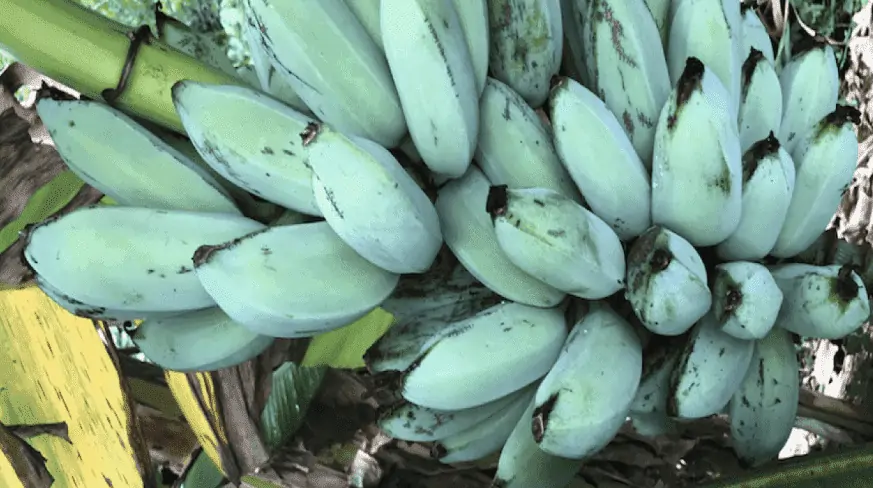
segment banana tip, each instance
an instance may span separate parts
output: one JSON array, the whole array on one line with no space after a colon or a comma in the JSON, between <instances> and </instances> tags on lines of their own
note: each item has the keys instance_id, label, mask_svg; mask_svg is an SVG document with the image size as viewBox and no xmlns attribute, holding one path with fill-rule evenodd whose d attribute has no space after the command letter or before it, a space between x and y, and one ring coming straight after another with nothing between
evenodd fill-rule
<instances>
[{"instance_id":1,"label":"banana tip","mask_svg":"<svg viewBox=\"0 0 873 488\"><path fill-rule=\"evenodd\" d=\"M854 279L852 267L849 265L844 265L839 270L834 290L837 296L844 302L848 302L858 297L859 287Z\"/></svg>"},{"instance_id":2,"label":"banana tip","mask_svg":"<svg viewBox=\"0 0 873 488\"><path fill-rule=\"evenodd\" d=\"M558 394L556 393L550 396L546 402L534 409L531 426L533 438L537 444L541 443L545 435L547 423L558 398Z\"/></svg>"},{"instance_id":3,"label":"banana tip","mask_svg":"<svg viewBox=\"0 0 873 488\"><path fill-rule=\"evenodd\" d=\"M310 122L304 129L300 134L303 146L306 147L316 139L318 135L321 131L322 126L315 122Z\"/></svg>"},{"instance_id":4,"label":"banana tip","mask_svg":"<svg viewBox=\"0 0 873 488\"><path fill-rule=\"evenodd\" d=\"M496 185L490 187L486 201L486 212L494 218L505 214L508 201L508 189L507 185Z\"/></svg>"}]
</instances>

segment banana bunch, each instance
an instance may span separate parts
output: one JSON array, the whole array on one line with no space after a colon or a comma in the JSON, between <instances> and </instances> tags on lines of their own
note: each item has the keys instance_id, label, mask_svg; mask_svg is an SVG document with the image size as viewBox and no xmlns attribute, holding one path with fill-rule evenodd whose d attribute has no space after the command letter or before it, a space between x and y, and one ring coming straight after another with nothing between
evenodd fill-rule
<instances>
[{"instance_id":1,"label":"banana bunch","mask_svg":"<svg viewBox=\"0 0 873 488\"><path fill-rule=\"evenodd\" d=\"M24 254L39 288L71 313L98 320L143 321L127 332L146 357L167 370L207 371L240 364L261 354L277 338L310 337L351 324L378 307L393 314L393 327L364 354L366 367L389 392L376 423L389 437L430 444L431 455L443 463L475 461L500 452L494 487L565 488L583 462L608 445L627 420L642 435L669 435L683 421L721 413L730 416L735 451L755 466L775 458L794 419L799 388L791 335L835 339L856 331L870 316L866 265L850 252L822 252L826 229L856 168L858 110L837 103L839 82L833 48L803 39L779 59L757 12L732 0L304 0L294 1L244 0L239 24L253 55L252 87L176 80L169 91L185 133L171 134L98 101L40 99L36 107L62 159L78 176L116 201L62 214L26 229Z\"/></svg>"}]
</instances>

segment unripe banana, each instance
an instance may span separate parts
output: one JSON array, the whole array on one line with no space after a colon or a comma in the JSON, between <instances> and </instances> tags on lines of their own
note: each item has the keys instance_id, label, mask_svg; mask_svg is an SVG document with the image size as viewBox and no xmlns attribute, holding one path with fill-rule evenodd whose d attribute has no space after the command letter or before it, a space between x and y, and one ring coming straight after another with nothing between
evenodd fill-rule
<instances>
[{"instance_id":1,"label":"unripe banana","mask_svg":"<svg viewBox=\"0 0 873 488\"><path fill-rule=\"evenodd\" d=\"M243 39L248 46L253 68L258 79L261 89L299 112L308 114L310 110L274 64L275 62L265 48L257 31L257 26L251 16L242 22L241 28ZM356 4L365 2L352 2Z\"/></svg>"},{"instance_id":2,"label":"unripe banana","mask_svg":"<svg viewBox=\"0 0 873 488\"><path fill-rule=\"evenodd\" d=\"M783 298L783 294L768 269L761 264L741 261L717 264L712 288L713 300L712 310L723 332L739 339L750 340L761 339L767 335L776 321Z\"/></svg>"},{"instance_id":3,"label":"unripe banana","mask_svg":"<svg viewBox=\"0 0 873 488\"><path fill-rule=\"evenodd\" d=\"M212 307L165 318L146 319L134 331L129 333L130 338L148 360L164 369L175 371L212 371L237 365L257 357L276 340L272 337L259 335L236 323L218 307Z\"/></svg>"},{"instance_id":4,"label":"unripe banana","mask_svg":"<svg viewBox=\"0 0 873 488\"><path fill-rule=\"evenodd\" d=\"M764 58L768 60L772 65L775 65L775 59L772 41L768 32L757 13L751 4L741 4L742 28L740 59L747 59L752 49L756 49L762 53Z\"/></svg>"},{"instance_id":5,"label":"unripe banana","mask_svg":"<svg viewBox=\"0 0 873 488\"><path fill-rule=\"evenodd\" d=\"M561 0L562 27L565 39L562 55L562 67L566 75L570 76L586 86L590 86L589 78L585 61L588 50L586 44L583 40L583 34L584 16L580 16L577 6L577 0ZM587 16L587 7L585 12Z\"/></svg>"},{"instance_id":6,"label":"unripe banana","mask_svg":"<svg viewBox=\"0 0 873 488\"><path fill-rule=\"evenodd\" d=\"M643 360L640 384L631 407L631 416L636 413L666 415L670 376L675 367L687 338L683 336L666 337L662 336L654 336L653 340L645 348L643 352Z\"/></svg>"},{"instance_id":7,"label":"unripe banana","mask_svg":"<svg viewBox=\"0 0 873 488\"><path fill-rule=\"evenodd\" d=\"M395 147L406 133L406 121L385 55L343 0L296 0L292 2L279 2L267 0L244 0L247 21L255 25L261 44L294 90L319 119L332 125L342 132L370 139L387 147Z\"/></svg>"},{"instance_id":8,"label":"unripe banana","mask_svg":"<svg viewBox=\"0 0 873 488\"><path fill-rule=\"evenodd\" d=\"M763 258L773 249L785 221L795 188L795 180L796 176L794 162L771 132L768 137L752 145L743 156L743 181L742 214L739 226L728 238L715 248L719 257L726 260L755 260ZM761 208L766 208L767 212L762 212Z\"/></svg>"},{"instance_id":9,"label":"unripe banana","mask_svg":"<svg viewBox=\"0 0 873 488\"><path fill-rule=\"evenodd\" d=\"M457 13L462 28L469 52L477 89L477 93L481 94L485 86L488 72L490 36L487 0L453 0L453 4Z\"/></svg>"},{"instance_id":10,"label":"unripe banana","mask_svg":"<svg viewBox=\"0 0 873 488\"><path fill-rule=\"evenodd\" d=\"M434 269L423 275L402 275L397 288L380 306L394 316L394 324L379 340L370 347L364 356L365 363L371 372L407 370L434 341L458 328L453 326L483 310L499 303L502 299L480 283L462 266L457 265L448 278Z\"/></svg>"},{"instance_id":11,"label":"unripe banana","mask_svg":"<svg viewBox=\"0 0 873 488\"><path fill-rule=\"evenodd\" d=\"M779 79L771 62L767 61L761 51L753 48L742 66L742 81L739 117L738 122L741 150L745 152L756 142L767 137L771 132L779 133L782 119L782 93Z\"/></svg>"},{"instance_id":12,"label":"unripe banana","mask_svg":"<svg viewBox=\"0 0 873 488\"><path fill-rule=\"evenodd\" d=\"M783 111L781 127L777 137L789 153L795 156L795 148L809 131L814 131L820 120L834 110L837 104L840 78L833 48L827 44L801 46L802 51L793 53L790 61L783 67L779 77L783 98Z\"/></svg>"},{"instance_id":13,"label":"unripe banana","mask_svg":"<svg viewBox=\"0 0 873 488\"><path fill-rule=\"evenodd\" d=\"M799 369L796 350L789 332L777 327L772 329L767 336L756 343L755 353L742 384L733 396L729 406L732 446L739 459L749 466L758 466L776 458L788 439L793 429L798 408L800 384Z\"/></svg>"},{"instance_id":14,"label":"unripe banana","mask_svg":"<svg viewBox=\"0 0 873 488\"><path fill-rule=\"evenodd\" d=\"M533 416L534 404L532 401L512 431L501 451L496 472L491 488L566 488L581 467L580 461L549 454L541 449L535 441L532 433L530 420Z\"/></svg>"},{"instance_id":15,"label":"unripe banana","mask_svg":"<svg viewBox=\"0 0 873 488\"><path fill-rule=\"evenodd\" d=\"M393 273L422 273L430 267L443 243L438 215L431 201L388 150L369 140L345 135L326 125L312 124L301 135L308 152L316 203L333 230L350 246L368 261Z\"/></svg>"},{"instance_id":16,"label":"unripe banana","mask_svg":"<svg viewBox=\"0 0 873 488\"><path fill-rule=\"evenodd\" d=\"M312 215L321 215L313 195L311 170L306 166L308 151L295 134L300 134L313 119L255 90L236 86L207 84L184 79L172 86L173 101L182 123L194 146L205 161L217 172L230 181L253 194L287 208ZM221 107L222 117L215 117L214 107Z\"/></svg>"},{"instance_id":17,"label":"unripe banana","mask_svg":"<svg viewBox=\"0 0 873 488\"><path fill-rule=\"evenodd\" d=\"M839 339L855 331L870 317L870 304L864 283L850 265L838 265L816 266L797 263L791 263L770 268L771 272L784 297L776 325L802 336L826 339Z\"/></svg>"},{"instance_id":18,"label":"unripe banana","mask_svg":"<svg viewBox=\"0 0 873 488\"><path fill-rule=\"evenodd\" d=\"M499 247L492 220L486 209L487 198L491 184L484 174L473 165L464 177L449 182L441 188L435 204L439 217L445 243L465 268L483 284L496 293L512 301L539 307L552 307L560 303L566 294L540 281L514 265Z\"/></svg>"},{"instance_id":19,"label":"unripe banana","mask_svg":"<svg viewBox=\"0 0 873 488\"><path fill-rule=\"evenodd\" d=\"M470 164L477 142L479 121L478 100L480 92L477 87L473 64L463 28L452 1L448 0L382 0L380 15L385 52L412 140L426 165L434 172L453 178L462 176Z\"/></svg>"},{"instance_id":20,"label":"unripe banana","mask_svg":"<svg viewBox=\"0 0 873 488\"><path fill-rule=\"evenodd\" d=\"M697 58L691 57L660 115L656 132L652 173L652 222L675 231L696 246L703 247L717 244L729 237L738 227L742 211L742 157L736 123L736 112L731 113L729 94L716 75ZM688 0L689 5L697 2Z\"/></svg>"},{"instance_id":21,"label":"unripe banana","mask_svg":"<svg viewBox=\"0 0 873 488\"><path fill-rule=\"evenodd\" d=\"M827 227L834 213L838 208L845 190L851 182L858 159L858 140L853 125L860 123L860 113L853 107L840 105L831 113L827 115L796 145L792 155L796 169L796 180L792 197L783 226L770 254L776 257L785 258L798 254L810 246Z\"/></svg>"},{"instance_id":22,"label":"unripe banana","mask_svg":"<svg viewBox=\"0 0 873 488\"><path fill-rule=\"evenodd\" d=\"M187 136L170 130L161 130L157 127L152 127L151 132L165 142L180 152L215 180L233 199L237 204L243 215L265 223L269 222L285 212L294 212L262 199L257 199L249 192L231 182L212 167L202 158Z\"/></svg>"},{"instance_id":23,"label":"unripe banana","mask_svg":"<svg viewBox=\"0 0 873 488\"><path fill-rule=\"evenodd\" d=\"M670 17L670 9L672 0L646 0L645 3L655 23L659 33L662 46L667 46L669 33Z\"/></svg>"},{"instance_id":24,"label":"unripe banana","mask_svg":"<svg viewBox=\"0 0 873 488\"><path fill-rule=\"evenodd\" d=\"M504 185L491 187L486 205L493 219L497 243L511 262L530 275L561 291L583 298L594 300L610 296L624 287L625 269L625 257L620 239L605 222L571 199L551 190L537 188L509 189Z\"/></svg>"},{"instance_id":25,"label":"unripe banana","mask_svg":"<svg viewBox=\"0 0 873 488\"><path fill-rule=\"evenodd\" d=\"M430 442L456 435L468 430L511 405L520 396L525 397L524 406L529 405L535 390L531 385L520 390L482 405L460 410L436 410L405 401L390 406L379 412L377 422L380 429L393 438L416 442Z\"/></svg>"},{"instance_id":26,"label":"unripe banana","mask_svg":"<svg viewBox=\"0 0 873 488\"><path fill-rule=\"evenodd\" d=\"M553 144L551 131L522 97L506 84L493 78L488 78L479 101L480 119L479 139L474 158L479 167L494 185L507 185L511 188L524 188L535 187L551 189L581 202L578 189L560 160Z\"/></svg>"},{"instance_id":27,"label":"unripe banana","mask_svg":"<svg viewBox=\"0 0 873 488\"><path fill-rule=\"evenodd\" d=\"M718 322L713 313L708 313L693 328L689 338L671 375L667 409L668 416L686 419L696 419L719 413L723 410L739 387L749 367L753 353L755 342L736 338L722 331Z\"/></svg>"},{"instance_id":28,"label":"unripe banana","mask_svg":"<svg viewBox=\"0 0 873 488\"><path fill-rule=\"evenodd\" d=\"M534 397L538 385L535 383L509 395L513 399L510 403L470 428L456 434L442 438L434 444L431 450L431 456L444 463L455 463L479 460L491 454L499 451L506 442Z\"/></svg>"},{"instance_id":29,"label":"unripe banana","mask_svg":"<svg viewBox=\"0 0 873 488\"><path fill-rule=\"evenodd\" d=\"M597 304L573 327L555 364L539 385L534 402L536 406L532 418L533 435L540 448L550 454L573 459L581 459L591 456L609 443L625 421L639 385L642 367L642 349L638 336L629 323L604 304Z\"/></svg>"},{"instance_id":30,"label":"unripe banana","mask_svg":"<svg viewBox=\"0 0 873 488\"><path fill-rule=\"evenodd\" d=\"M219 38L225 34L221 32L202 32L187 25L175 18L159 11L155 16L155 21L158 39L176 50L186 54L227 74L234 77L239 77L237 70L228 56L226 44L219 42Z\"/></svg>"},{"instance_id":31,"label":"unripe banana","mask_svg":"<svg viewBox=\"0 0 873 488\"><path fill-rule=\"evenodd\" d=\"M72 297L45 281L40 275L36 275L33 280L42 292L62 308L79 317L109 321L126 321L162 318L177 315L185 312L175 311L166 311L162 312L109 308L82 301Z\"/></svg>"},{"instance_id":32,"label":"unripe banana","mask_svg":"<svg viewBox=\"0 0 873 488\"><path fill-rule=\"evenodd\" d=\"M663 44L653 41L660 38L658 27L648 10L644 0L630 0L619 2L610 2L603 0L590 0L586 2L577 2L577 7L584 17L582 30L588 53L585 58L590 83L587 87L599 96L621 124L646 168L651 168L653 144L658 116L670 93L671 86Z\"/></svg>"},{"instance_id":33,"label":"unripe banana","mask_svg":"<svg viewBox=\"0 0 873 488\"><path fill-rule=\"evenodd\" d=\"M559 70L562 57L564 36L563 31L560 0L489 0L488 7L490 34L489 65L492 76L510 86L517 92L534 108L540 107L546 100L549 89L549 81Z\"/></svg>"},{"instance_id":34,"label":"unripe banana","mask_svg":"<svg viewBox=\"0 0 873 488\"><path fill-rule=\"evenodd\" d=\"M686 60L693 57L699 60L710 69L721 82L727 92L728 113L733 115L732 121L736 121L739 106L741 90L741 68L746 57L741 53L742 45L742 23L740 11L740 2L733 0L677 0L674 14L672 18L666 56L670 77L675 87L686 68Z\"/></svg>"},{"instance_id":35,"label":"unripe banana","mask_svg":"<svg viewBox=\"0 0 873 488\"><path fill-rule=\"evenodd\" d=\"M337 236L326 222L319 222L267 228L223 244L199 247L193 257L196 276L215 301L232 319L256 333L276 337L306 337L349 324L369 313L390 295L396 286L399 276L377 267L360 256Z\"/></svg>"},{"instance_id":36,"label":"unripe banana","mask_svg":"<svg viewBox=\"0 0 873 488\"><path fill-rule=\"evenodd\" d=\"M240 214L229 194L209 175L184 155L120 111L102 103L78 100L61 101L45 98L36 103L37 112L51 137L57 151L69 168L84 181L122 205L169 210L183 210Z\"/></svg>"},{"instance_id":37,"label":"unripe banana","mask_svg":"<svg viewBox=\"0 0 873 488\"><path fill-rule=\"evenodd\" d=\"M509 302L505 302L484 310L461 323L455 333L443 336L428 348L401 377L401 394L406 400L430 408L448 410L468 408L490 402L529 385L547 373L557 358L567 334L563 312L560 308L544 309Z\"/></svg>"},{"instance_id":38,"label":"unripe banana","mask_svg":"<svg viewBox=\"0 0 873 488\"><path fill-rule=\"evenodd\" d=\"M346 4L356 17L372 39L379 48L383 47L380 22L380 8L381 0L345 0Z\"/></svg>"},{"instance_id":39,"label":"unripe banana","mask_svg":"<svg viewBox=\"0 0 873 488\"><path fill-rule=\"evenodd\" d=\"M551 91L549 102L549 113L554 129L553 136L557 153L585 198L593 213L602 219L624 240L638 236L651 225L651 186L647 170L615 116L596 95L572 79L562 77Z\"/></svg>"},{"instance_id":40,"label":"unripe banana","mask_svg":"<svg viewBox=\"0 0 873 488\"><path fill-rule=\"evenodd\" d=\"M707 285L707 273L701 258L693 246L679 235L659 226L654 226L636 240L628 251L626 297L640 321L646 328L655 334L673 336L684 333L709 310L712 300L711 293Z\"/></svg>"},{"instance_id":41,"label":"unripe banana","mask_svg":"<svg viewBox=\"0 0 873 488\"><path fill-rule=\"evenodd\" d=\"M148 312L180 312L215 306L214 302L192 271L191 257L199 245L216 244L265 228L262 224L238 215L181 211L172 211L120 206L93 206L79 208L61 216L51 218L31 228L27 234L24 254L28 263L43 281L73 300L108 309Z\"/></svg>"}]
</instances>

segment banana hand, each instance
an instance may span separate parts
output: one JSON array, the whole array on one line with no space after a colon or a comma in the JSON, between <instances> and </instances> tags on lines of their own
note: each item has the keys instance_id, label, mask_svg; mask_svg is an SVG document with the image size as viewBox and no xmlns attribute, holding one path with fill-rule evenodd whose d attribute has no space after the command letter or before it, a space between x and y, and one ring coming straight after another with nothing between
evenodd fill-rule
<instances>
[{"instance_id":1,"label":"banana hand","mask_svg":"<svg viewBox=\"0 0 873 488\"><path fill-rule=\"evenodd\" d=\"M490 33L490 59L489 64L492 76L510 86L517 92L534 108L540 107L546 100L549 88L549 81L559 70L563 52L563 43L564 39L560 0L489 0L488 5Z\"/></svg>"},{"instance_id":2,"label":"banana hand","mask_svg":"<svg viewBox=\"0 0 873 488\"><path fill-rule=\"evenodd\" d=\"M646 328L655 334L671 336L683 334L710 309L712 298L708 287L706 270L701 258L693 246L680 236L662 227L654 226L633 243L628 253L626 298L630 302L635 314Z\"/></svg>"},{"instance_id":3,"label":"banana hand","mask_svg":"<svg viewBox=\"0 0 873 488\"><path fill-rule=\"evenodd\" d=\"M684 419L696 419L719 413L723 410L740 386L749 368L754 350L755 342L736 338L722 331L718 322L710 312L695 325L675 367L671 376L667 412L669 416Z\"/></svg>"},{"instance_id":4,"label":"banana hand","mask_svg":"<svg viewBox=\"0 0 873 488\"><path fill-rule=\"evenodd\" d=\"M149 361L167 370L188 372L193 371L213 371L237 365L256 357L273 344L275 338L254 333L235 322L217 306L169 317L144 320L129 336Z\"/></svg>"},{"instance_id":5,"label":"banana hand","mask_svg":"<svg viewBox=\"0 0 873 488\"><path fill-rule=\"evenodd\" d=\"M767 336L757 342L751 365L741 385L730 402L729 411L732 447L740 460L752 468L776 458L788 439L793 429L798 408L800 383L799 372L800 367L792 338L788 332L779 328L773 328Z\"/></svg>"},{"instance_id":6,"label":"banana hand","mask_svg":"<svg viewBox=\"0 0 873 488\"><path fill-rule=\"evenodd\" d=\"M493 219L498 244L511 262L532 276L559 290L586 299L600 299L612 295L624 287L625 269L625 256L619 238L605 222L571 199L551 190L537 188L509 189L504 186L491 186L486 206Z\"/></svg>"},{"instance_id":7,"label":"banana hand","mask_svg":"<svg viewBox=\"0 0 873 488\"><path fill-rule=\"evenodd\" d=\"M855 331L870 317L870 306L866 288L858 275L850 265L838 265L816 266L797 263L791 263L770 268L772 275L784 296L783 303L776 321L777 325L802 336L829 339L839 339Z\"/></svg>"},{"instance_id":8,"label":"banana hand","mask_svg":"<svg viewBox=\"0 0 873 488\"><path fill-rule=\"evenodd\" d=\"M479 167L494 185L507 185L511 188L526 188L535 187L552 189L576 200L581 201L578 189L563 165L553 144L551 131L522 97L506 84L493 78L488 78L479 102L480 118L479 139L474 158Z\"/></svg>"},{"instance_id":9,"label":"banana hand","mask_svg":"<svg viewBox=\"0 0 873 488\"><path fill-rule=\"evenodd\" d=\"M768 137L752 145L743 156L742 211L739 226L730 236L715 248L719 257L725 260L758 260L764 258L774 247L785 222L795 189L796 171L792 159L771 132ZM766 208L768 212L760 212L761 208Z\"/></svg>"},{"instance_id":10,"label":"banana hand","mask_svg":"<svg viewBox=\"0 0 873 488\"><path fill-rule=\"evenodd\" d=\"M858 141L853 125L860 123L860 113L853 107L840 105L831 113L827 115L795 145L791 154L797 168L794 190L784 223L770 255L781 258L792 257L809 247L825 230L839 205L846 187L851 183L858 158Z\"/></svg>"},{"instance_id":11,"label":"banana hand","mask_svg":"<svg viewBox=\"0 0 873 488\"><path fill-rule=\"evenodd\" d=\"M81 302L98 308L144 312L182 312L214 306L215 302L192 272L191 258L199 245L218 244L264 228L262 224L238 215L181 211L172 211L120 206L94 206L79 208L61 216L51 218L31 228L27 233L24 254L28 263L41 280L66 297L68 303Z\"/></svg>"},{"instance_id":12,"label":"banana hand","mask_svg":"<svg viewBox=\"0 0 873 488\"><path fill-rule=\"evenodd\" d=\"M37 112L51 137L57 151L69 168L84 181L122 205L167 210L185 210L236 214L240 213L230 196L213 178L183 154L153 134L125 114L103 103L78 100L61 101L45 98L36 103Z\"/></svg>"},{"instance_id":13,"label":"banana hand","mask_svg":"<svg viewBox=\"0 0 873 488\"><path fill-rule=\"evenodd\" d=\"M278 2L267 0L244 0L246 21L256 26L259 42L272 59L282 75L318 119L332 125L342 132L370 139L386 147L395 147L407 132L406 121L385 55L349 7L344 0L296 0L292 2ZM387 42L383 24L383 41ZM383 11L386 2L382 0Z\"/></svg>"},{"instance_id":14,"label":"banana hand","mask_svg":"<svg viewBox=\"0 0 873 488\"><path fill-rule=\"evenodd\" d=\"M316 203L330 226L344 241L368 261L392 273L422 273L430 267L443 243L438 215L430 200L389 151L372 141L343 134L328 126L312 124L301 135L308 152Z\"/></svg>"},{"instance_id":15,"label":"banana hand","mask_svg":"<svg viewBox=\"0 0 873 488\"><path fill-rule=\"evenodd\" d=\"M561 160L585 198L593 213L602 219L625 241L642 234L651 224L651 185L647 170L615 116L596 95L572 79L562 77L552 90L548 104L550 118L554 127L554 143Z\"/></svg>"},{"instance_id":16,"label":"banana hand","mask_svg":"<svg viewBox=\"0 0 873 488\"><path fill-rule=\"evenodd\" d=\"M723 332L739 339L750 340L761 339L767 335L776 321L783 299L783 294L768 269L761 264L741 261L717 264L713 284L713 303L712 310Z\"/></svg>"},{"instance_id":17,"label":"banana hand","mask_svg":"<svg viewBox=\"0 0 873 488\"><path fill-rule=\"evenodd\" d=\"M474 165L464 177L447 183L439 191L439 195L435 204L446 244L465 268L483 284L496 293L512 301L538 307L552 307L560 303L566 294L540 281L514 265L500 248L491 218L486 209L487 198L491 184L485 175Z\"/></svg>"},{"instance_id":18,"label":"banana hand","mask_svg":"<svg viewBox=\"0 0 873 488\"><path fill-rule=\"evenodd\" d=\"M654 40L662 38L657 22L647 9L654 6L660 12L664 5L663 0L626 0L621 2L577 1L577 8L584 19L581 27L588 53L584 58L589 79L588 88L599 96L620 123L621 127L630 139L640 159L646 168L651 168L653 144L658 116L670 93L671 87L664 45Z\"/></svg>"},{"instance_id":19,"label":"banana hand","mask_svg":"<svg viewBox=\"0 0 873 488\"><path fill-rule=\"evenodd\" d=\"M311 181L311 172L306 165L308 152L295 135L302 132L312 119L253 89L227 85L216 85L184 80L173 85L173 101L185 129L195 147L205 161L217 172L235 184L257 196L287 208L312 215L322 215L315 203ZM215 117L214 107L221 107L223 116Z\"/></svg>"},{"instance_id":20,"label":"banana hand","mask_svg":"<svg viewBox=\"0 0 873 488\"><path fill-rule=\"evenodd\" d=\"M594 454L610 442L626 419L640 382L642 367L642 351L638 336L630 325L605 304L597 304L573 327L555 364L542 381L536 392L532 426L534 438L541 449L550 454L572 459L582 459Z\"/></svg>"},{"instance_id":21,"label":"banana hand","mask_svg":"<svg viewBox=\"0 0 873 488\"><path fill-rule=\"evenodd\" d=\"M555 362L566 337L565 320L561 308L543 309L509 302L505 302L484 310L468 319L456 324L459 329L452 334L446 334L428 348L403 375L401 381L401 393L406 400L430 408L448 410L469 408L489 402L523 388L545 375Z\"/></svg>"},{"instance_id":22,"label":"banana hand","mask_svg":"<svg viewBox=\"0 0 873 488\"><path fill-rule=\"evenodd\" d=\"M382 34L386 56L412 140L427 167L434 172L453 178L460 177L469 167L476 145L479 127L478 101L480 92L464 30L453 3L448 0L382 0L380 13Z\"/></svg>"},{"instance_id":23,"label":"banana hand","mask_svg":"<svg viewBox=\"0 0 873 488\"><path fill-rule=\"evenodd\" d=\"M677 233L699 248L715 245L729 237L739 225L742 209L742 155L736 123L736 111L730 112L730 95L713 71L696 58L688 58L684 70L660 115L656 132L652 173L652 221ZM696 5L697 1L688 1L682 5Z\"/></svg>"},{"instance_id":24,"label":"banana hand","mask_svg":"<svg viewBox=\"0 0 873 488\"><path fill-rule=\"evenodd\" d=\"M392 293L400 276L377 267L360 256L334 233L326 222L319 222L269 228L222 244L200 247L194 255L194 265L197 278L212 298L232 319L256 333L276 337L306 337L347 325L369 313Z\"/></svg>"}]
</instances>

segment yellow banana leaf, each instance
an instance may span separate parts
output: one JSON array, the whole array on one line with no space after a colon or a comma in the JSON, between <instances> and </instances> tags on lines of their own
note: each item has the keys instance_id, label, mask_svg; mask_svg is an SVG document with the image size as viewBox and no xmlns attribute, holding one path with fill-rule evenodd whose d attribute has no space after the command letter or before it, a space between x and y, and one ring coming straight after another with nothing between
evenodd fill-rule
<instances>
[{"instance_id":1,"label":"yellow banana leaf","mask_svg":"<svg viewBox=\"0 0 873 488\"><path fill-rule=\"evenodd\" d=\"M227 437L221 424L217 429L202 407L197 394L189 380L188 374L174 371L165 371L165 378L170 389L186 419L194 432L203 451L221 472L228 477L228 471L232 471L233 467L229 466L229 459L232 459L229 450ZM209 373L191 373L206 382L211 384L211 378ZM211 402L215 402L215 397L213 393Z\"/></svg>"},{"instance_id":2,"label":"yellow banana leaf","mask_svg":"<svg viewBox=\"0 0 873 488\"><path fill-rule=\"evenodd\" d=\"M35 287L0 291L0 343L4 344L0 359L0 422L8 426L38 426L42 424L66 424L66 436L43 434L31 436L27 442L45 458L48 471L56 480L55 487L82 486L147 486L155 481L148 450L142 436L124 378L119 372L116 352L102 340L109 335L105 325L74 316L62 309Z\"/></svg>"},{"instance_id":3,"label":"yellow banana leaf","mask_svg":"<svg viewBox=\"0 0 873 488\"><path fill-rule=\"evenodd\" d=\"M327 366L339 369L357 369L365 366L363 356L367 349L389 329L393 322L393 316L382 308L378 308L357 321L347 326L313 337L302 362L302 366Z\"/></svg>"}]
</instances>

